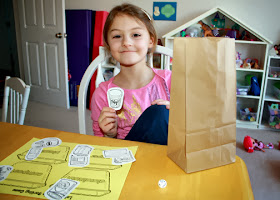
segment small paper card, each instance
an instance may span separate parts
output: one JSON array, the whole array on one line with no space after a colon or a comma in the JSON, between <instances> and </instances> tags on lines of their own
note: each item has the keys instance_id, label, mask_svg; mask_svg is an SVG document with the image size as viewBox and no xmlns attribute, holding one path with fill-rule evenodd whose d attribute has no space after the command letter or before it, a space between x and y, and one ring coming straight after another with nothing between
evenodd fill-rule
<instances>
[{"instance_id":1,"label":"small paper card","mask_svg":"<svg viewBox=\"0 0 280 200\"><path fill-rule=\"evenodd\" d=\"M136 161L135 157L134 157L132 152L129 150L127 155L124 155L120 157L116 157L112 159L112 164L115 165L121 165L129 163Z\"/></svg>"},{"instance_id":2,"label":"small paper card","mask_svg":"<svg viewBox=\"0 0 280 200\"><path fill-rule=\"evenodd\" d=\"M45 197L51 200L60 200L65 198L78 186L80 182L78 181L67 179L61 179L59 180L47 190L44 194Z\"/></svg>"},{"instance_id":3,"label":"small paper card","mask_svg":"<svg viewBox=\"0 0 280 200\"><path fill-rule=\"evenodd\" d=\"M37 158L41 153L43 149L43 147L31 147L27 153L25 157L25 160L33 160Z\"/></svg>"},{"instance_id":4,"label":"small paper card","mask_svg":"<svg viewBox=\"0 0 280 200\"><path fill-rule=\"evenodd\" d=\"M13 169L13 167L9 165L0 165L0 182L6 179L7 177Z\"/></svg>"},{"instance_id":5,"label":"small paper card","mask_svg":"<svg viewBox=\"0 0 280 200\"><path fill-rule=\"evenodd\" d=\"M104 158L109 158L120 157L128 155L129 151L127 148L121 148L121 149L105 150L104 149L103 154Z\"/></svg>"},{"instance_id":6,"label":"small paper card","mask_svg":"<svg viewBox=\"0 0 280 200\"><path fill-rule=\"evenodd\" d=\"M112 164L115 165L121 165L129 163L136 161L135 157L134 157L132 152L126 148L120 148L122 149L105 150L103 152L103 157L106 158L112 158Z\"/></svg>"},{"instance_id":7,"label":"small paper card","mask_svg":"<svg viewBox=\"0 0 280 200\"><path fill-rule=\"evenodd\" d=\"M68 167L84 167L88 165L90 160L90 155L92 151L94 148L92 146L86 145L76 145L76 146L71 153L69 157Z\"/></svg>"},{"instance_id":8,"label":"small paper card","mask_svg":"<svg viewBox=\"0 0 280 200\"><path fill-rule=\"evenodd\" d=\"M44 148L49 147L54 147L58 146L62 143L61 139L54 137L48 137L50 138L45 138L35 142L32 145L32 147L40 147Z\"/></svg>"},{"instance_id":9,"label":"small paper card","mask_svg":"<svg viewBox=\"0 0 280 200\"><path fill-rule=\"evenodd\" d=\"M110 88L107 92L107 96L109 107L110 107L116 110L120 110L122 107L123 103L124 93L123 89L122 89L118 87L112 87L114 88Z\"/></svg>"},{"instance_id":10,"label":"small paper card","mask_svg":"<svg viewBox=\"0 0 280 200\"><path fill-rule=\"evenodd\" d=\"M35 142L30 146L32 146L27 153L25 157L26 160L33 160L37 158L41 153L43 149L43 148L54 147L58 146L62 143L61 139L54 137L48 137L50 138L45 138Z\"/></svg>"}]
</instances>

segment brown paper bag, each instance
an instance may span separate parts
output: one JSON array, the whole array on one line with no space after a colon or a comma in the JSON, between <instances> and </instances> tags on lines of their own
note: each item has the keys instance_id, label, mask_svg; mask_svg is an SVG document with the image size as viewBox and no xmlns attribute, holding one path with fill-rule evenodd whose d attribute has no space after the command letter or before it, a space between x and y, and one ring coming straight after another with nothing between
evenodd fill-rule
<instances>
[{"instance_id":1,"label":"brown paper bag","mask_svg":"<svg viewBox=\"0 0 280 200\"><path fill-rule=\"evenodd\" d=\"M174 43L171 90L168 141L167 155L187 173L213 168L235 162L236 146L236 80L235 57L235 43L234 39L226 38L205 37L203 38L175 38Z\"/></svg>"}]
</instances>

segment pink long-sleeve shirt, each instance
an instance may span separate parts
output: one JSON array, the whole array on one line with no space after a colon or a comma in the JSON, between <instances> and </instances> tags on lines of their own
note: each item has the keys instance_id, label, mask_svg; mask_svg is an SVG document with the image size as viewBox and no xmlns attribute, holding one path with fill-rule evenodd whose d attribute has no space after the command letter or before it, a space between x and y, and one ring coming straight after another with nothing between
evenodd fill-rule
<instances>
[{"instance_id":1,"label":"pink long-sleeve shirt","mask_svg":"<svg viewBox=\"0 0 280 200\"><path fill-rule=\"evenodd\" d=\"M136 121L139 117L151 104L154 100L161 99L170 101L171 75L171 70L161 70L153 68L155 75L151 82L145 86L141 88L137 89L124 89L124 94L123 105L120 111L117 112L118 118L118 125L117 138L124 139L129 132ZM103 137L104 135L102 131L99 126L98 121L99 116L103 107L109 107L107 97L107 93L108 89L114 87L119 87L113 83L114 77L109 80L101 83L94 93L91 100L91 117L93 121L93 131L95 136L99 136Z\"/></svg>"}]
</instances>

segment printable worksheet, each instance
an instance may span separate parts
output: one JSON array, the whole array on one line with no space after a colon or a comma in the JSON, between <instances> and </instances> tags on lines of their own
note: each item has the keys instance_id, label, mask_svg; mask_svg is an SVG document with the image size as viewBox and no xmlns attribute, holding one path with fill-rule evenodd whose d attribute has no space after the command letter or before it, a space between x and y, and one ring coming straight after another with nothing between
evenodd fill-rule
<instances>
[{"instance_id":1,"label":"printable worksheet","mask_svg":"<svg viewBox=\"0 0 280 200\"><path fill-rule=\"evenodd\" d=\"M108 155L115 155L116 151L110 151L116 149L122 149L125 147L111 147L94 145L70 143L64 142L55 138L41 139L34 138L0 162L1 170L0 193L19 195L47 199L62 199L62 198L75 200L108 199L118 199L127 176L138 147L126 147L123 155L114 162L121 163L120 165L113 164L114 157L104 157L102 152L107 152Z\"/></svg>"}]
</instances>

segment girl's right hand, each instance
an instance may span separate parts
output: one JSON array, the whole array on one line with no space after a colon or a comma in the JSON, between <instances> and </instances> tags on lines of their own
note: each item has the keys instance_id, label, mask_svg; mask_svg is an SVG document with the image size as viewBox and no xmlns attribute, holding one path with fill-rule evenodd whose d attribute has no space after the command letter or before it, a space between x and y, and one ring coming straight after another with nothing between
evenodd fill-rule
<instances>
[{"instance_id":1,"label":"girl's right hand","mask_svg":"<svg viewBox=\"0 0 280 200\"><path fill-rule=\"evenodd\" d=\"M117 115L115 110L109 107L103 107L103 108L98 119L99 126L103 132L104 134L104 136L111 137L111 138L116 137L117 133Z\"/></svg>"}]
</instances>

